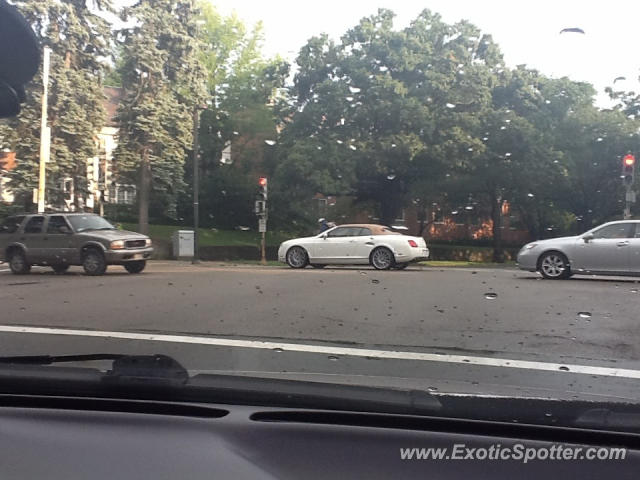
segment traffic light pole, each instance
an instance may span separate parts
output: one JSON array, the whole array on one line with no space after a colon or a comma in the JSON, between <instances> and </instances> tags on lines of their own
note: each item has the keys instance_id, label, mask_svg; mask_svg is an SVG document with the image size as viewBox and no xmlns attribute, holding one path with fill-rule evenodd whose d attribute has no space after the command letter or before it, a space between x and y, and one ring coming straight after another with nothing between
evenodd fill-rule
<instances>
[{"instance_id":1,"label":"traffic light pole","mask_svg":"<svg viewBox=\"0 0 640 480\"><path fill-rule=\"evenodd\" d=\"M632 193L631 186L627 184L626 188L625 199L625 208L623 214L623 220L627 220L631 219L631 203L632 203L631 199Z\"/></svg>"},{"instance_id":2,"label":"traffic light pole","mask_svg":"<svg viewBox=\"0 0 640 480\"><path fill-rule=\"evenodd\" d=\"M261 234L261 263L262 265L266 265L266 232L263 231Z\"/></svg>"}]
</instances>

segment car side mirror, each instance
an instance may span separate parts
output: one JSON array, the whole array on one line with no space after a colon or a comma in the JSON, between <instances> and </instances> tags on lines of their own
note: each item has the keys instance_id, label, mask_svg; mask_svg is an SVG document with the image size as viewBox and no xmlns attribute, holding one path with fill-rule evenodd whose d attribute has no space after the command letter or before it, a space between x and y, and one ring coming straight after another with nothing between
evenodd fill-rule
<instances>
[{"instance_id":1,"label":"car side mirror","mask_svg":"<svg viewBox=\"0 0 640 480\"><path fill-rule=\"evenodd\" d=\"M325 233L324 232L321 236L322 239L325 240L327 239L328 235Z\"/></svg>"},{"instance_id":2,"label":"car side mirror","mask_svg":"<svg viewBox=\"0 0 640 480\"><path fill-rule=\"evenodd\" d=\"M68 234L72 233L69 227L67 226L61 225L63 226L59 226L58 229L59 233L64 234Z\"/></svg>"},{"instance_id":3,"label":"car side mirror","mask_svg":"<svg viewBox=\"0 0 640 480\"><path fill-rule=\"evenodd\" d=\"M582 237L585 243L587 243L595 238L593 233L588 233L590 234L587 234Z\"/></svg>"}]
</instances>

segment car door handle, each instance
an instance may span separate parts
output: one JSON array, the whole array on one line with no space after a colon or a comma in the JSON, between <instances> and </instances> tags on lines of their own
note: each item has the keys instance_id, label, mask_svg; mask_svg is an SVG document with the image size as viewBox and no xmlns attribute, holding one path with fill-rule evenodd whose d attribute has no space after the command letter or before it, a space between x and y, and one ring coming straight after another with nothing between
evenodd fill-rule
<instances>
[{"instance_id":1,"label":"car door handle","mask_svg":"<svg viewBox=\"0 0 640 480\"><path fill-rule=\"evenodd\" d=\"M374 242L370 241L368 242L367 242L364 244L371 246L375 245L374 244Z\"/></svg>"},{"instance_id":2,"label":"car door handle","mask_svg":"<svg viewBox=\"0 0 640 480\"><path fill-rule=\"evenodd\" d=\"M629 241L621 241L623 242L618 242L616 245L619 247L627 246L629 245Z\"/></svg>"}]
</instances>

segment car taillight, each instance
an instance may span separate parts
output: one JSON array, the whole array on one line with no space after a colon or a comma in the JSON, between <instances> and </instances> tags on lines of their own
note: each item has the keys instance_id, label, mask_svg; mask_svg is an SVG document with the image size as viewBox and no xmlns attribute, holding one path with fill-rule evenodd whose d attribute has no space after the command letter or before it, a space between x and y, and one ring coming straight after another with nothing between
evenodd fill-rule
<instances>
[{"instance_id":1,"label":"car taillight","mask_svg":"<svg viewBox=\"0 0 640 480\"><path fill-rule=\"evenodd\" d=\"M408 240L409 245L412 247L417 248L418 246L417 242L416 242L413 240Z\"/></svg>"}]
</instances>

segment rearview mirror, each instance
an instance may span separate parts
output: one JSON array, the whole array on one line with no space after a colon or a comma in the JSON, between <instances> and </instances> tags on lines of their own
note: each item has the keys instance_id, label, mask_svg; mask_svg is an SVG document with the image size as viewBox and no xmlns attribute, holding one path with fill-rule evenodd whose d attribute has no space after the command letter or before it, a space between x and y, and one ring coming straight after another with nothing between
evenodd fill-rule
<instances>
[{"instance_id":1,"label":"rearview mirror","mask_svg":"<svg viewBox=\"0 0 640 480\"><path fill-rule=\"evenodd\" d=\"M582 237L585 243L588 243L589 241L594 239L594 234L592 233L588 233Z\"/></svg>"}]
</instances>

